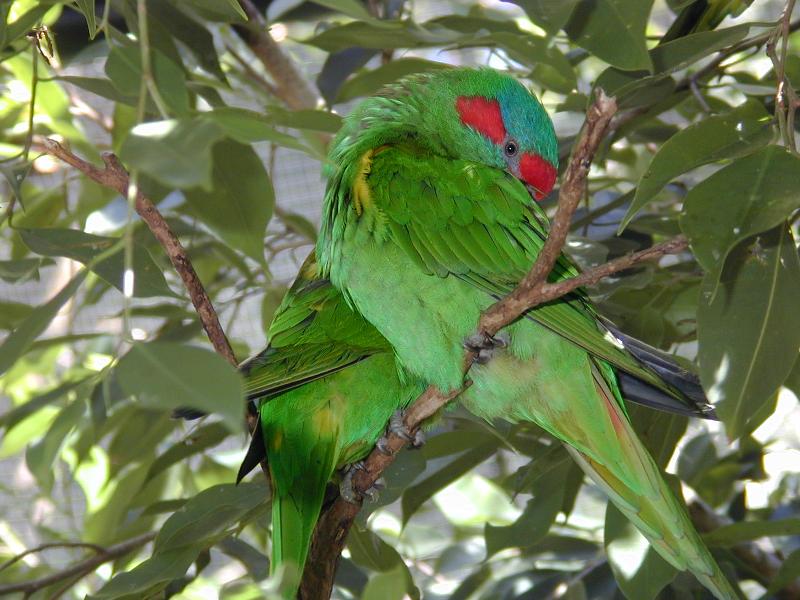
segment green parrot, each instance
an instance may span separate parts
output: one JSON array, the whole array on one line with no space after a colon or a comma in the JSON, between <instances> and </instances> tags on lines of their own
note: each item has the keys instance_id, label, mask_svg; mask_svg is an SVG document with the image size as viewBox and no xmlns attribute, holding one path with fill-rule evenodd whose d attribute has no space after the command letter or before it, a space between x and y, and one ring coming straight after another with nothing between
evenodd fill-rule
<instances>
[{"instance_id":1,"label":"green parrot","mask_svg":"<svg viewBox=\"0 0 800 600\"><path fill-rule=\"evenodd\" d=\"M323 504L327 486L337 469L360 460L374 447L393 414L405 407L422 392L422 383L401 380L390 346L375 329L347 306L340 293L326 281L317 277L317 266L312 252L276 312L269 330L270 344L264 351L241 365L248 398L257 404L261 427L257 429L239 473L239 479L266 458L272 491L272 573L285 562L293 565L302 573L312 534ZM296 590L290 588L287 597L293 597Z\"/></svg>"},{"instance_id":2,"label":"green parrot","mask_svg":"<svg viewBox=\"0 0 800 600\"><path fill-rule=\"evenodd\" d=\"M463 387L462 363L465 345L484 354L468 374L473 383L459 399L471 412L488 420L532 421L563 442L576 461L671 565L691 572L720 599L731 600L738 597L662 477L660 471L631 427L615 370L632 374L651 388L670 388L654 371L643 367L634 355L642 351L604 327L583 291L535 308L494 339L477 339L473 333L481 312L512 289L526 273L542 247L548 228L546 216L531 198L541 199L553 189L557 174L557 142L550 119L539 101L512 77L490 70L457 68L407 78L360 104L347 119L331 146L328 182L316 252L321 277L328 278L351 305L390 342L405 380L433 384L446 393ZM562 255L550 277L554 281L576 275L575 267Z\"/></svg>"},{"instance_id":3,"label":"green parrot","mask_svg":"<svg viewBox=\"0 0 800 600\"><path fill-rule=\"evenodd\" d=\"M368 321L350 308L337 288L319 275L314 252L305 261L295 281L276 312L269 329L270 342L266 349L241 365L247 394L259 416L260 427L255 431L237 480L265 460L273 492L272 571L289 562L302 571L315 525L335 471L362 459L375 445L394 414L403 409L423 391L423 383L399 372L391 346ZM638 341L625 337L626 344L636 348L641 361L629 360L620 374L626 399L658 409L692 416L713 417L696 378L676 365L669 356ZM176 415L192 419L203 414L186 408ZM353 492L343 485L343 493L353 500ZM297 590L289 588L286 597L292 597Z\"/></svg>"}]
</instances>

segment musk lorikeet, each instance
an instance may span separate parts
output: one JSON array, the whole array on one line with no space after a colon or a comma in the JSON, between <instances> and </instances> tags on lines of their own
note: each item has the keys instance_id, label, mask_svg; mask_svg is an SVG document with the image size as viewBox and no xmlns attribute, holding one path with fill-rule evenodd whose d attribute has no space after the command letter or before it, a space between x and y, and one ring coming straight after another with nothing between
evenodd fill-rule
<instances>
[{"instance_id":1,"label":"musk lorikeet","mask_svg":"<svg viewBox=\"0 0 800 600\"><path fill-rule=\"evenodd\" d=\"M377 442L393 412L404 408L423 391L422 382L399 372L391 346L368 321L349 307L339 291L318 274L314 253L310 254L274 316L269 330L270 346L240 366L249 400L257 404L261 427L255 431L249 451L240 470L239 479L266 459L273 492L272 570L289 561L302 571L313 531L335 470L363 458ZM618 332L625 344L636 351L639 361L620 351L615 364L628 371L618 371L627 400L682 414L710 417L699 383L663 353ZM195 410L183 410L178 415L186 417L200 416ZM655 375L656 371L676 385L667 384Z\"/></svg>"},{"instance_id":2,"label":"musk lorikeet","mask_svg":"<svg viewBox=\"0 0 800 600\"><path fill-rule=\"evenodd\" d=\"M389 341L405 376L450 392L463 386L462 363L465 340L470 340L481 311L508 292L523 277L541 249L547 230L546 216L531 198L539 199L551 191L556 179L557 145L551 121L539 101L512 77L487 69L452 69L405 79L359 105L345 121L331 148L329 176L317 249L320 275L330 279L349 303ZM600 322L584 292L578 292L538 307L506 329L507 345L486 339L486 346L505 345L488 363L473 365L469 375L474 383L459 399L470 411L489 420L532 421L562 441L578 463L669 563L682 570L689 570L721 600L738 597L692 525L684 509L667 486L653 460L630 426L615 370L631 373L651 386L669 388L654 372L643 367ZM550 277L555 281L575 274L575 267L562 255Z\"/></svg>"}]
</instances>

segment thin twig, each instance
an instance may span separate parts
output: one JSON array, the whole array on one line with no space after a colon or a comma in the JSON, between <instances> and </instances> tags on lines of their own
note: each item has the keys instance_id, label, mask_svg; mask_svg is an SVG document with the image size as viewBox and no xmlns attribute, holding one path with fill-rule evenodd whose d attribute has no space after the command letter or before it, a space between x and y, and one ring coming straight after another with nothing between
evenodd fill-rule
<instances>
[{"instance_id":1,"label":"thin twig","mask_svg":"<svg viewBox=\"0 0 800 600\"><path fill-rule=\"evenodd\" d=\"M234 49L230 45L226 46L226 50L234 59L249 77L264 89L270 96L278 96L276 87L271 83L257 71Z\"/></svg>"},{"instance_id":2,"label":"thin twig","mask_svg":"<svg viewBox=\"0 0 800 600\"><path fill-rule=\"evenodd\" d=\"M136 210L163 248L184 283L203 326L215 350L233 365L237 365L236 359L226 335L221 326L214 308L182 245L154 204L139 191L134 202ZM129 183L128 173L114 153L104 153L101 157L106 166L101 169L78 157L55 140L45 139L43 143L45 150L83 173L95 182L115 190L123 196L127 195Z\"/></svg>"},{"instance_id":3,"label":"thin twig","mask_svg":"<svg viewBox=\"0 0 800 600\"><path fill-rule=\"evenodd\" d=\"M798 107L797 95L786 73L785 67L788 50L790 27L789 21L795 4L795 0L787 0L779 22L766 45L766 52L773 65L776 81L775 106L775 115L783 142L792 152L797 153L797 149L794 128L794 114ZM779 41L781 45L780 51L776 50Z\"/></svg>"},{"instance_id":4,"label":"thin twig","mask_svg":"<svg viewBox=\"0 0 800 600\"><path fill-rule=\"evenodd\" d=\"M29 555L42 552L49 549L58 548L82 548L91 549L97 552L106 552L105 548L96 544L81 542L54 542L42 544L27 550L17 555L0 565L1 572Z\"/></svg>"},{"instance_id":5,"label":"thin twig","mask_svg":"<svg viewBox=\"0 0 800 600\"><path fill-rule=\"evenodd\" d=\"M234 26L234 30L261 62L274 81L277 96L290 108L295 110L316 108L319 97L293 61L270 35L267 25L260 11L251 0L238 0L248 19L248 23L244 25Z\"/></svg>"},{"instance_id":6,"label":"thin twig","mask_svg":"<svg viewBox=\"0 0 800 600\"><path fill-rule=\"evenodd\" d=\"M602 271L594 279L596 270L587 271L573 281L547 285L546 280L564 246L573 214L583 196L591 161L606 132L617 107L614 98L608 97L599 89L596 100L587 113L586 121L571 158L560 191L557 210L545 243L529 273L511 293L484 312L476 329L482 335L491 336L540 302L557 297L611 273L642 261L658 257L672 250L685 248L685 240L678 239L599 267ZM304 600L330 598L337 561L342 550L350 527L361 506L339 498L322 514L315 530L298 597ZM463 366L465 379L464 387L445 394L433 386L428 387L404 414L404 424L412 434L419 429L420 425L468 387L470 383L466 376L476 357L472 351L466 351ZM405 438L390 431L381 450L374 449L364 462L364 468L356 472L352 479L353 487L356 492L362 493L371 487L407 443Z\"/></svg>"},{"instance_id":7,"label":"thin twig","mask_svg":"<svg viewBox=\"0 0 800 600\"><path fill-rule=\"evenodd\" d=\"M107 548L103 548L95 555L64 569L35 580L4 585L0 585L0 596L21 592L27 596L46 587L73 577L82 577L92 572L99 566L126 555L156 538L156 532L150 532L135 537Z\"/></svg>"}]
</instances>

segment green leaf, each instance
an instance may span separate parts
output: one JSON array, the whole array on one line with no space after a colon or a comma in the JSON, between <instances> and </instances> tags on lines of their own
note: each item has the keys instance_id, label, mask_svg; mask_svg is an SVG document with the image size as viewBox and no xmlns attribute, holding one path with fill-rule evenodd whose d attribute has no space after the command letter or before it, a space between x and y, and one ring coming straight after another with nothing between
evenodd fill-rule
<instances>
[{"instance_id":1,"label":"green leaf","mask_svg":"<svg viewBox=\"0 0 800 600\"><path fill-rule=\"evenodd\" d=\"M263 141L274 143L284 147L295 149L306 153L310 152L309 148L300 142L295 137L277 130L272 120L262 114L251 110L229 107L221 107L203 114L202 118L221 130L226 135L241 143L246 144Z\"/></svg>"},{"instance_id":2,"label":"green leaf","mask_svg":"<svg viewBox=\"0 0 800 600\"><path fill-rule=\"evenodd\" d=\"M143 597L148 596L144 592L149 591L156 586L159 590L169 582L183 576L203 549L201 546L188 546L150 557L129 571L118 574L95 593L87 597L91 599L102 600L109 600L118 598Z\"/></svg>"},{"instance_id":3,"label":"green leaf","mask_svg":"<svg viewBox=\"0 0 800 600\"><path fill-rule=\"evenodd\" d=\"M76 381L72 381L63 383L45 392L34 397L22 404L0 415L0 427L4 427L6 434L17 425L35 413L58 400L66 394L92 379L92 375Z\"/></svg>"},{"instance_id":4,"label":"green leaf","mask_svg":"<svg viewBox=\"0 0 800 600\"><path fill-rule=\"evenodd\" d=\"M772 135L771 118L760 103L748 102L727 114L708 117L680 131L667 140L653 157L647 170L639 181L634 199L620 225L618 232L622 231L636 214L665 186L674 178L696 167L723 159L740 156L768 143Z\"/></svg>"},{"instance_id":5,"label":"green leaf","mask_svg":"<svg viewBox=\"0 0 800 600\"><path fill-rule=\"evenodd\" d=\"M142 171L168 187L185 188L201 186L205 189L210 189L212 184L212 146L223 137L223 130L208 118L199 117L188 120L170 120L146 123L134 127L124 140L120 149L120 157L127 165L129 169Z\"/></svg>"},{"instance_id":6,"label":"green leaf","mask_svg":"<svg viewBox=\"0 0 800 600\"><path fill-rule=\"evenodd\" d=\"M247 21L247 15L241 7L238 0L188 0L186 3L191 5L196 12L203 17L213 21L232 23L243 23Z\"/></svg>"},{"instance_id":7,"label":"green leaf","mask_svg":"<svg viewBox=\"0 0 800 600\"><path fill-rule=\"evenodd\" d=\"M95 9L95 0L75 0L78 7L85 17L87 23L89 38L93 40L97 32Z\"/></svg>"},{"instance_id":8,"label":"green leaf","mask_svg":"<svg viewBox=\"0 0 800 600\"><path fill-rule=\"evenodd\" d=\"M580 0L507 0L522 7L533 22L541 27L550 35L554 35L566 25L576 5L579 5Z\"/></svg>"},{"instance_id":9,"label":"green leaf","mask_svg":"<svg viewBox=\"0 0 800 600\"><path fill-rule=\"evenodd\" d=\"M53 264L53 260L36 258L26 258L17 260L0 261L0 279L9 283L23 282L29 280L39 280L39 270L41 267Z\"/></svg>"},{"instance_id":10,"label":"green leaf","mask_svg":"<svg viewBox=\"0 0 800 600\"><path fill-rule=\"evenodd\" d=\"M332 112L321 110L291 110L283 109L277 106L269 107L267 118L276 125L299 129L335 134L340 129L342 122L342 117Z\"/></svg>"},{"instance_id":11,"label":"green leaf","mask_svg":"<svg viewBox=\"0 0 800 600\"><path fill-rule=\"evenodd\" d=\"M151 48L150 53L151 68L152 76L159 93L169 109L177 116L187 116L190 107L189 98L183 69L155 48ZM114 46L109 53L105 68L106 75L124 97L139 97L142 74L141 51L137 45L130 44L123 46Z\"/></svg>"},{"instance_id":12,"label":"green leaf","mask_svg":"<svg viewBox=\"0 0 800 600\"><path fill-rule=\"evenodd\" d=\"M646 44L645 31L653 0L605 0L593 2L581 2L577 4L565 29L571 40L606 62L623 70L643 70L652 71L652 65Z\"/></svg>"},{"instance_id":13,"label":"green leaf","mask_svg":"<svg viewBox=\"0 0 800 600\"><path fill-rule=\"evenodd\" d=\"M704 541L711 546L718 546L729 547L740 543L758 539L763 537L792 536L800 535L800 518L789 518L780 520L760 521L745 521L733 523L721 527L703 535Z\"/></svg>"},{"instance_id":14,"label":"green leaf","mask_svg":"<svg viewBox=\"0 0 800 600\"><path fill-rule=\"evenodd\" d=\"M119 238L92 235L78 230L66 229L18 229L20 236L31 251L44 256L52 257L61 256L70 258L85 265L111 285L123 292L124 266L124 253L121 243L117 252L95 263L93 261L99 254L109 250L120 242ZM133 260L134 284L134 296L141 297L164 296L175 296L168 286L161 270L155 263L147 250L139 244L135 244Z\"/></svg>"},{"instance_id":15,"label":"green leaf","mask_svg":"<svg viewBox=\"0 0 800 600\"><path fill-rule=\"evenodd\" d=\"M274 196L272 184L260 159L250 146L229 140L224 140L214 145L213 158L212 190L208 191L198 188L187 190L185 194L189 205L202 221L224 241L264 265L264 241L267 225L272 215Z\"/></svg>"},{"instance_id":16,"label":"green leaf","mask_svg":"<svg viewBox=\"0 0 800 600\"><path fill-rule=\"evenodd\" d=\"M25 459L27 467L36 478L42 490L49 494L52 490L54 479L54 471L53 467L65 438L77 424L84 414L86 406L83 399L77 399L61 410L43 437L27 448Z\"/></svg>"},{"instance_id":17,"label":"green leaf","mask_svg":"<svg viewBox=\"0 0 800 600\"><path fill-rule=\"evenodd\" d=\"M216 485L204 490L188 500L182 507L169 517L161 528L155 541L154 554L161 554L184 547L192 547L209 543L211 539L234 524L246 514L264 503L269 496L269 489L265 484L244 482L239 484L226 484Z\"/></svg>"},{"instance_id":18,"label":"green leaf","mask_svg":"<svg viewBox=\"0 0 800 600\"><path fill-rule=\"evenodd\" d=\"M373 21L375 20L365 8L364 5L355 0L314 0L314 3L331 9L358 20L367 21Z\"/></svg>"},{"instance_id":19,"label":"green leaf","mask_svg":"<svg viewBox=\"0 0 800 600\"><path fill-rule=\"evenodd\" d=\"M402 558L398 552L378 535L369 529L355 525L350 531L347 538L347 546L351 554L351 559L357 564L371 570L384 572L392 570L399 564L404 564Z\"/></svg>"},{"instance_id":20,"label":"green leaf","mask_svg":"<svg viewBox=\"0 0 800 600\"><path fill-rule=\"evenodd\" d=\"M775 594L795 581L800 570L800 549L796 549L783 561L778 572L773 578L769 585L767 592L768 597Z\"/></svg>"},{"instance_id":21,"label":"green leaf","mask_svg":"<svg viewBox=\"0 0 800 600\"><path fill-rule=\"evenodd\" d=\"M718 277L732 248L747 238L775 227L789 217L800 205L800 159L780 146L769 146L757 152L735 161L699 184L689 192L684 202L684 212L680 219L681 228L688 236L697 260L709 274L712 284Z\"/></svg>"},{"instance_id":22,"label":"green leaf","mask_svg":"<svg viewBox=\"0 0 800 600\"><path fill-rule=\"evenodd\" d=\"M663 559L628 519L614 506L609 502L606 509L605 532L605 545L607 557L615 578L625 597L646 600L652 600L677 575L677 570Z\"/></svg>"},{"instance_id":23,"label":"green leaf","mask_svg":"<svg viewBox=\"0 0 800 600\"><path fill-rule=\"evenodd\" d=\"M451 68L451 65L413 57L411 58L403 58L391 61L374 69L365 70L346 81L340 88L336 99L336 103L345 102L357 97L370 95L387 84L396 81L400 78L413 73L419 73Z\"/></svg>"},{"instance_id":24,"label":"green leaf","mask_svg":"<svg viewBox=\"0 0 800 600\"><path fill-rule=\"evenodd\" d=\"M242 381L235 369L218 355L205 349L168 342L154 342L145 344L136 344L122 358L115 369L121 387L128 394L136 396L142 401L162 409L185 407L195 408L204 412L219 414L228 428L235 433L242 430L244 404Z\"/></svg>"},{"instance_id":25,"label":"green leaf","mask_svg":"<svg viewBox=\"0 0 800 600\"><path fill-rule=\"evenodd\" d=\"M705 31L684 36L672 41L655 46L649 53L656 73L669 73L683 68L708 56L712 53L741 41L748 33L751 25L747 23L720 30Z\"/></svg>"},{"instance_id":26,"label":"green leaf","mask_svg":"<svg viewBox=\"0 0 800 600\"><path fill-rule=\"evenodd\" d=\"M231 557L239 561L246 568L249 575L256 581L262 581L268 577L269 567L269 558L249 543L237 537L229 536L217 544L216 548Z\"/></svg>"},{"instance_id":27,"label":"green leaf","mask_svg":"<svg viewBox=\"0 0 800 600\"><path fill-rule=\"evenodd\" d=\"M175 464L217 445L229 436L229 430L220 423L211 423L201 427L179 442L171 447L158 457L150 466L146 479L148 481Z\"/></svg>"},{"instance_id":28,"label":"green leaf","mask_svg":"<svg viewBox=\"0 0 800 600\"><path fill-rule=\"evenodd\" d=\"M486 524L484 532L486 543L487 555L491 556L506 548L513 547L527 547L535 544L547 534L556 517L561 510L567 485L567 480L571 469L577 469L573 462L559 461L536 478L536 484L534 488L534 497L528 501L522 514L513 524L506 526L498 526Z\"/></svg>"},{"instance_id":29,"label":"green leaf","mask_svg":"<svg viewBox=\"0 0 800 600\"><path fill-rule=\"evenodd\" d=\"M390 571L379 573L371 577L364 590L361 596L361 600L401 600L407 596L408 585L407 568L403 562Z\"/></svg>"},{"instance_id":30,"label":"green leaf","mask_svg":"<svg viewBox=\"0 0 800 600\"><path fill-rule=\"evenodd\" d=\"M475 443L471 449L462 453L442 467L432 472L428 473L426 478L419 482L408 487L403 494L401 503L403 518L403 524L407 522L423 503L429 499L436 493L478 465L491 455L496 449L496 441L493 437L482 443ZM422 451L426 453L431 451L432 440ZM478 436L472 436L473 441Z\"/></svg>"},{"instance_id":31,"label":"green leaf","mask_svg":"<svg viewBox=\"0 0 800 600\"><path fill-rule=\"evenodd\" d=\"M14 302L0 301L0 329L7 330L13 329L23 320L29 316L33 309L29 304L26 304Z\"/></svg>"},{"instance_id":32,"label":"green leaf","mask_svg":"<svg viewBox=\"0 0 800 600\"><path fill-rule=\"evenodd\" d=\"M82 269L48 302L35 308L25 320L10 334L5 338L0 346L0 375L6 372L25 352L39 335L44 331L61 308L75 293L86 276L86 270Z\"/></svg>"},{"instance_id":33,"label":"green leaf","mask_svg":"<svg viewBox=\"0 0 800 600\"><path fill-rule=\"evenodd\" d=\"M227 80L221 67L215 46L213 36L205 26L181 10L183 2L174 7L171 2L163 1L149 3L147 8L149 18L154 19L164 24L168 24L169 32L177 40L183 43L192 53L202 68L222 81Z\"/></svg>"},{"instance_id":34,"label":"green leaf","mask_svg":"<svg viewBox=\"0 0 800 600\"><path fill-rule=\"evenodd\" d=\"M783 225L738 246L728 257L719 284L710 273L704 282L698 313L698 331L700 375L709 400L717 405L717 411L731 439L735 439L758 426L766 416L760 408L771 399L789 374L796 360L800 339L800 313L797 309L797 299L800 295L800 263L793 238L787 226Z\"/></svg>"},{"instance_id":35,"label":"green leaf","mask_svg":"<svg viewBox=\"0 0 800 600\"><path fill-rule=\"evenodd\" d=\"M417 24L410 21L383 22L379 21L367 22L359 21L328 29L315 36L304 41L305 44L312 45L331 53L353 47L354 43L359 47L379 49L410 48L445 45L456 42L465 36L461 33L436 23Z\"/></svg>"}]
</instances>

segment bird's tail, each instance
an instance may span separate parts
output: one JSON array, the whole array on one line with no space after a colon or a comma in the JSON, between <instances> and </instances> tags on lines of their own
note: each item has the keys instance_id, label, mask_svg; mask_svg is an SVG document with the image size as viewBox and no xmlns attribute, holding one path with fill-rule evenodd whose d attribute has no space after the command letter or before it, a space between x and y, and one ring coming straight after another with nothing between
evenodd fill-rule
<instances>
[{"instance_id":1,"label":"bird's tail","mask_svg":"<svg viewBox=\"0 0 800 600\"><path fill-rule=\"evenodd\" d=\"M320 513L324 493L320 493L317 497L298 498L290 496L281 496L273 498L272 511L272 537L271 574L274 575L277 569L282 566L287 567L293 571L289 576L288 586L283 591L286 598L295 598L297 586L308 555L312 534Z\"/></svg>"},{"instance_id":2,"label":"bird's tail","mask_svg":"<svg viewBox=\"0 0 800 600\"><path fill-rule=\"evenodd\" d=\"M613 453L604 452L600 447L592 449L594 458L567 445L567 448L581 467L608 495L610 499L641 532L661 556L677 569L690 571L720 600L738 600L740 596L722 572L692 524L686 512L667 485L654 461L637 436L610 388L599 372L595 371L596 388L603 398L616 432L619 445ZM620 451L625 458L624 466L613 457ZM602 460L605 453L609 460Z\"/></svg>"}]
</instances>

